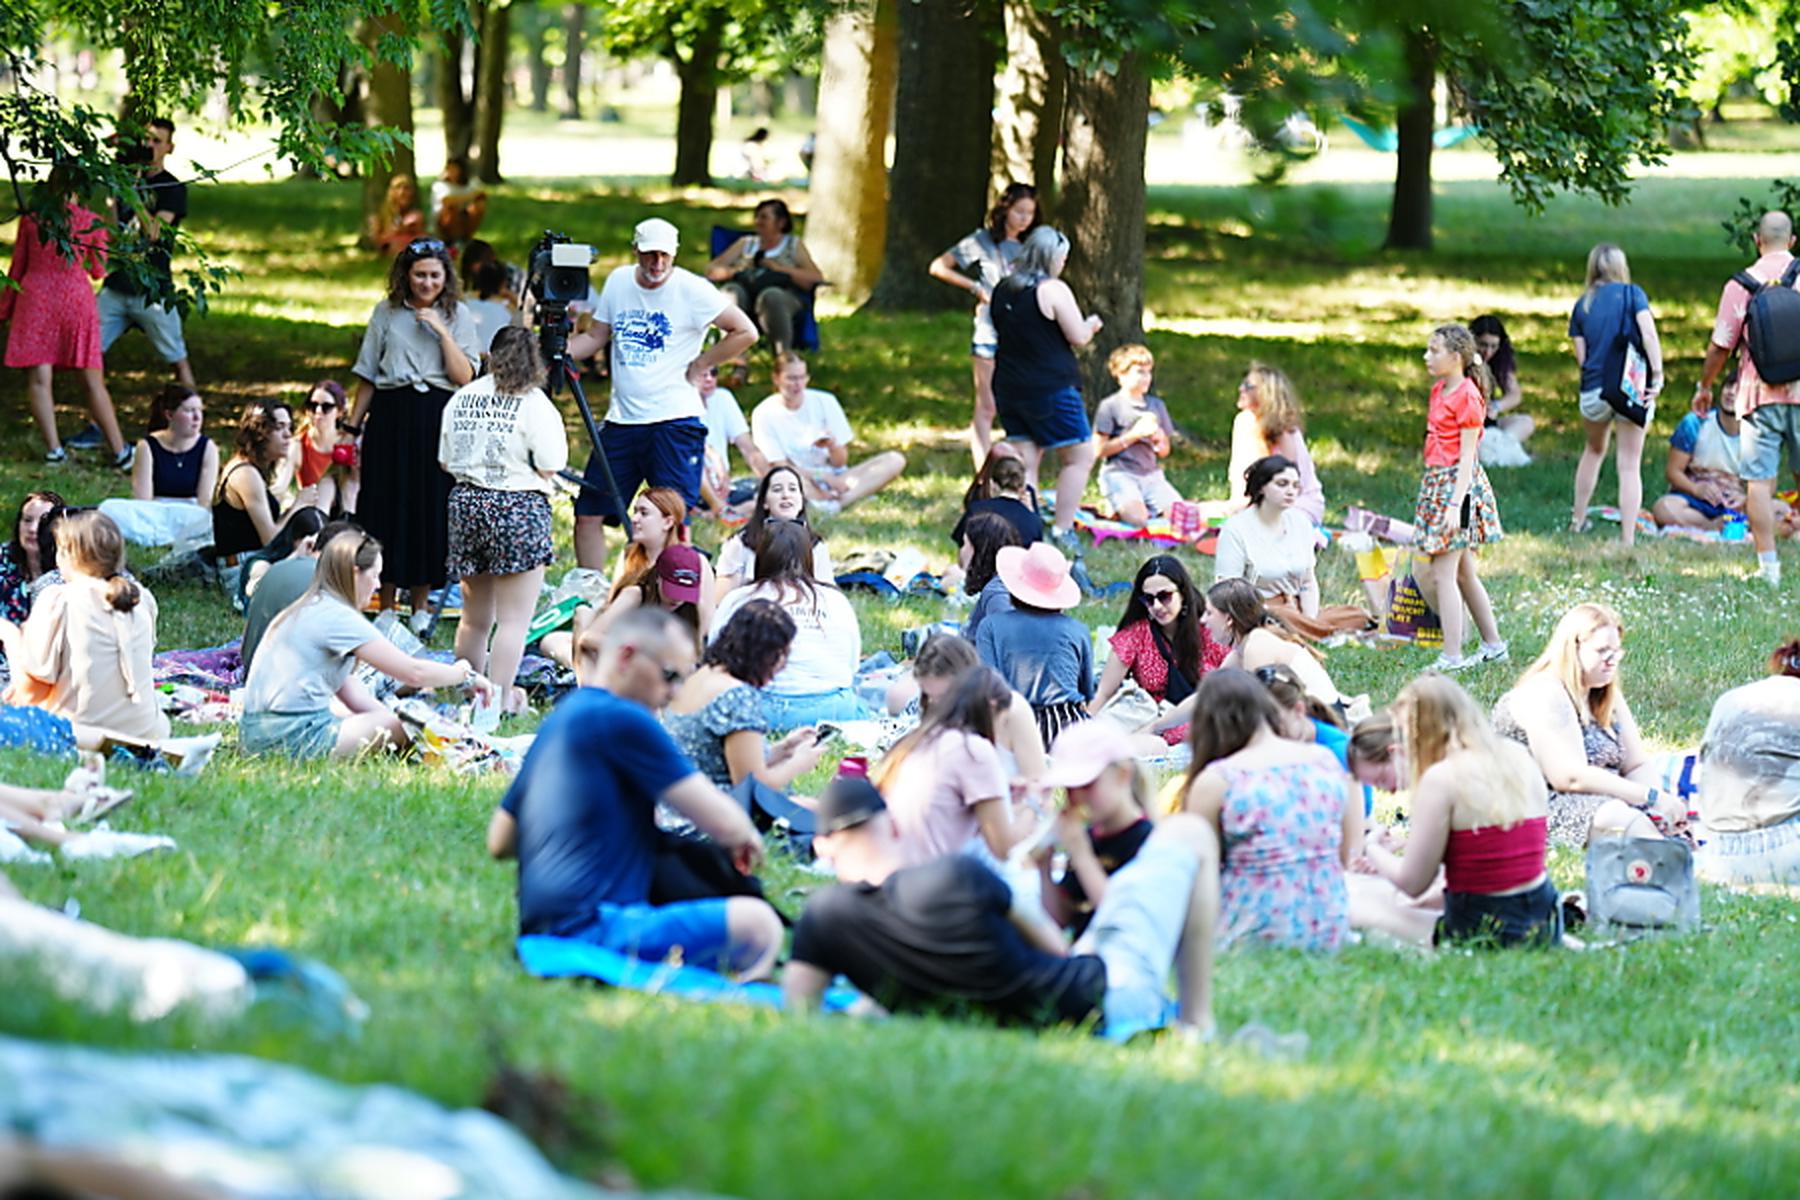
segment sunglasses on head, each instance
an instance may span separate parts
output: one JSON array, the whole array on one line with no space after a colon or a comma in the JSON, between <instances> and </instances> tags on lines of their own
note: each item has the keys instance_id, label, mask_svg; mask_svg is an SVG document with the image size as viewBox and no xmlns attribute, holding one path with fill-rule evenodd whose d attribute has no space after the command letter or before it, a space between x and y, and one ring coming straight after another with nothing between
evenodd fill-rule
<instances>
[{"instance_id":1,"label":"sunglasses on head","mask_svg":"<svg viewBox=\"0 0 1800 1200\"><path fill-rule=\"evenodd\" d=\"M446 247L445 243L438 239L417 239L410 243L407 248L409 253L417 255L436 254L445 251Z\"/></svg>"},{"instance_id":2,"label":"sunglasses on head","mask_svg":"<svg viewBox=\"0 0 1800 1200\"><path fill-rule=\"evenodd\" d=\"M1276 682L1282 678L1281 669L1275 665L1264 665L1255 669L1253 673L1258 680L1266 686Z\"/></svg>"}]
</instances>

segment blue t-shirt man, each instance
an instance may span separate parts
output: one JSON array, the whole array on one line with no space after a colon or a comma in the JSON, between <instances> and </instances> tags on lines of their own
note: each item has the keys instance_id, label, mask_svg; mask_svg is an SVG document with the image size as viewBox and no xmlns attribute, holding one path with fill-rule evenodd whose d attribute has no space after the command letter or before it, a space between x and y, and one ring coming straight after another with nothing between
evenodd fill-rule
<instances>
[{"instance_id":1,"label":"blue t-shirt man","mask_svg":"<svg viewBox=\"0 0 1800 1200\"><path fill-rule=\"evenodd\" d=\"M634 907L648 908L657 837L654 815L658 796L697 770L651 712L642 705L597 688L581 688L564 699L548 717L500 806L517 824L518 902L521 935L548 934L609 944L624 935L617 925L638 924L645 914L629 915ZM717 902L720 942L724 931L723 902Z\"/></svg>"}]
</instances>

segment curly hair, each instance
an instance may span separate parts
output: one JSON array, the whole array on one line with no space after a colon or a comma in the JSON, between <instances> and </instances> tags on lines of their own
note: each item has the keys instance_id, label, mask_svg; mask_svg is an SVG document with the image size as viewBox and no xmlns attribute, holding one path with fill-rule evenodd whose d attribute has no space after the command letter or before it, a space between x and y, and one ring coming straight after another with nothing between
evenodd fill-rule
<instances>
[{"instance_id":1,"label":"curly hair","mask_svg":"<svg viewBox=\"0 0 1800 1200\"><path fill-rule=\"evenodd\" d=\"M759 599L746 602L720 629L702 659L702 665L719 666L733 677L753 687L764 688L775 675L798 630L791 616L774 601Z\"/></svg>"},{"instance_id":2,"label":"curly hair","mask_svg":"<svg viewBox=\"0 0 1800 1200\"><path fill-rule=\"evenodd\" d=\"M1016 181L1009 184L1002 192L987 216L985 227L996 244L1006 240L1006 217L1011 208L1021 200L1030 198L1035 202L1032 222L1025 232L1029 235L1042 221L1042 208L1037 189L1033 185Z\"/></svg>"},{"instance_id":3,"label":"curly hair","mask_svg":"<svg viewBox=\"0 0 1800 1200\"><path fill-rule=\"evenodd\" d=\"M256 465L267 479L278 459L271 456L271 449L280 426L273 415L277 409L285 406L263 405L248 406L238 424L234 437L234 454ZM225 480L221 474L221 487Z\"/></svg>"},{"instance_id":4,"label":"curly hair","mask_svg":"<svg viewBox=\"0 0 1800 1200\"><path fill-rule=\"evenodd\" d=\"M441 242L434 239L420 238L410 244L397 255L390 267L387 286L387 301L392 308L409 308L412 298L410 276L411 267L420 260L433 259L441 263L444 271L444 285L433 305L447 321L453 318L461 298L461 288L455 268L448 251ZM425 249L430 245L435 245L437 249Z\"/></svg>"},{"instance_id":5,"label":"curly hair","mask_svg":"<svg viewBox=\"0 0 1800 1200\"><path fill-rule=\"evenodd\" d=\"M505 326L496 332L490 347L490 368L496 391L503 395L516 396L543 385L545 378L545 369L536 335L529 329L519 326Z\"/></svg>"}]
</instances>

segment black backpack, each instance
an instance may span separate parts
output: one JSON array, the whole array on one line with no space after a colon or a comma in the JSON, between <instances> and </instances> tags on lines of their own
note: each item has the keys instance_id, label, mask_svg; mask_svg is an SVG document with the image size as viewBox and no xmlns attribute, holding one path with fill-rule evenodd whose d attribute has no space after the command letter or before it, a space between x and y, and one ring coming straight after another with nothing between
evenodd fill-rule
<instances>
[{"instance_id":1,"label":"black backpack","mask_svg":"<svg viewBox=\"0 0 1800 1200\"><path fill-rule=\"evenodd\" d=\"M1777 281L1762 281L1744 270L1731 277L1751 295L1745 323L1745 340L1749 355L1761 380L1771 384L1784 384L1800 380L1800 294L1793 286L1800 276L1800 259L1795 259Z\"/></svg>"}]
</instances>

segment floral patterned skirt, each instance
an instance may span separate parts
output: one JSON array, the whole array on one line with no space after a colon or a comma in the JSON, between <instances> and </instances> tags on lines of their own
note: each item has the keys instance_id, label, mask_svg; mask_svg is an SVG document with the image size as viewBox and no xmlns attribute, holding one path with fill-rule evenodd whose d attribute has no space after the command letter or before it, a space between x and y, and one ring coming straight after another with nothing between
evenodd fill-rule
<instances>
[{"instance_id":1,"label":"floral patterned skirt","mask_svg":"<svg viewBox=\"0 0 1800 1200\"><path fill-rule=\"evenodd\" d=\"M458 481L449 496L449 568L456 576L516 574L549 564L554 560L551 515L547 496L538 491L497 491Z\"/></svg>"},{"instance_id":2,"label":"floral patterned skirt","mask_svg":"<svg viewBox=\"0 0 1800 1200\"><path fill-rule=\"evenodd\" d=\"M1452 509L1450 501L1456 481L1456 466L1427 466L1421 481L1414 520L1417 531L1413 545L1418 552L1431 556L1500 541L1504 535L1492 489L1484 469L1476 463L1470 491L1470 519L1467 529L1461 527L1461 513Z\"/></svg>"}]
</instances>

